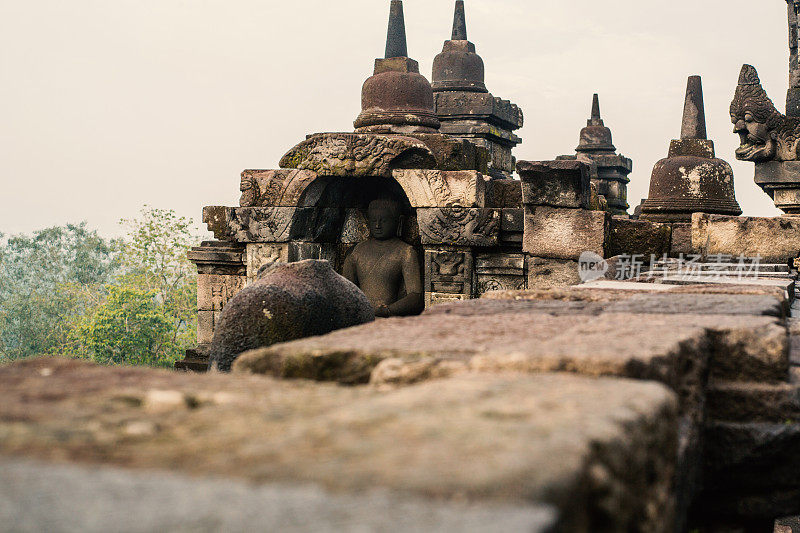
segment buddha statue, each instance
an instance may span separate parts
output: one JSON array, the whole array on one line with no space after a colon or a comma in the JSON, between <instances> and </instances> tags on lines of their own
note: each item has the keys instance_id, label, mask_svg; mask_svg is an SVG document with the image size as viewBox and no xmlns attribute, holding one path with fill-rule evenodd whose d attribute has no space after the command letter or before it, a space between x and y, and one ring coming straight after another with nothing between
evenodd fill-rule
<instances>
[{"instance_id":1,"label":"buddha statue","mask_svg":"<svg viewBox=\"0 0 800 533\"><path fill-rule=\"evenodd\" d=\"M357 245L346 259L343 268L343 276L358 286L366 295L374 308L376 317L405 316L417 314L422 310L424 304L421 271L417 251L398 237L398 230L401 219L400 205L395 201L390 199L376 199L368 205L368 221L370 236L367 240Z\"/></svg>"}]
</instances>

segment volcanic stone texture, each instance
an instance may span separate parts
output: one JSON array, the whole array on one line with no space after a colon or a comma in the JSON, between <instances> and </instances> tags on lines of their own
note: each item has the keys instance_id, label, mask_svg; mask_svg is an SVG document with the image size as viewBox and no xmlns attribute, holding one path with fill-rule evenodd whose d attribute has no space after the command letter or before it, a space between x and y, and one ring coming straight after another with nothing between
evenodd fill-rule
<instances>
[{"instance_id":1,"label":"volcanic stone texture","mask_svg":"<svg viewBox=\"0 0 800 533\"><path fill-rule=\"evenodd\" d=\"M332 513L329 495L303 509L323 530L340 530L353 513L348 494L369 499L371 489L401 506L425 499L431 522L454 525L453 501L462 502L478 513L514 509L509 518L526 519L525 530L550 531L542 505L553 506L559 531L670 531L673 520L671 491L677 442L677 404L674 394L660 384L616 379L591 379L567 374L467 376L384 391L369 387L342 388L332 384L277 381L259 376L191 375L138 368L102 367L67 359L35 359L0 367L0 387L5 393L0 409L0 454L7 457L118 466L131 469L164 470L195 476L216 476L221 500L231 489L224 478L265 485L266 499L250 516L264 521L278 489L286 495L286 505L298 505L298 489L279 489L275 485L331 491L344 501L341 513ZM376 517L378 529L394 529L390 512L382 522ZM2 511L18 521L23 510ZM385 503L374 506L378 510L392 506Z\"/></svg>"},{"instance_id":2,"label":"volcanic stone texture","mask_svg":"<svg viewBox=\"0 0 800 533\"><path fill-rule=\"evenodd\" d=\"M800 253L800 218L790 216L769 218L738 217L697 213L692 218L692 246L695 252L706 256L720 254L728 254L738 258L742 253L747 257L761 256L761 263L785 263L798 257Z\"/></svg>"},{"instance_id":3,"label":"volcanic stone texture","mask_svg":"<svg viewBox=\"0 0 800 533\"><path fill-rule=\"evenodd\" d=\"M328 261L307 260L298 262L278 265L267 271L253 284L237 293L225 306L218 321L210 348L210 359L212 367L224 371L230 370L231 364L240 353L259 347L324 333L374 320L374 312L366 296L352 283L334 272Z\"/></svg>"},{"instance_id":4,"label":"volcanic stone texture","mask_svg":"<svg viewBox=\"0 0 800 533\"><path fill-rule=\"evenodd\" d=\"M575 160L557 160L555 161L541 161L537 162L523 161L518 162L517 169L522 179L522 200L524 204L534 206L543 206L588 209L590 204L590 164Z\"/></svg>"},{"instance_id":5,"label":"volcanic stone texture","mask_svg":"<svg viewBox=\"0 0 800 533\"><path fill-rule=\"evenodd\" d=\"M607 256L612 257L622 255L631 256L640 254L642 260L649 261L653 255L659 259L670 252L671 236L671 225L650 222L622 219L615 217L611 219L606 252Z\"/></svg>"},{"instance_id":6,"label":"volcanic stone texture","mask_svg":"<svg viewBox=\"0 0 800 533\"><path fill-rule=\"evenodd\" d=\"M607 212L578 209L536 207L525 213L524 225L523 250L533 256L547 258L577 261L583 252L593 252L603 257L605 243L611 217Z\"/></svg>"},{"instance_id":7,"label":"volcanic stone texture","mask_svg":"<svg viewBox=\"0 0 800 533\"><path fill-rule=\"evenodd\" d=\"M0 521L6 531L79 531L83 533L187 531L253 531L262 530L304 533L314 531L396 531L412 533L423 531L460 531L480 533L490 530L539 532L550 531L555 524L556 512L548 506L475 505L435 502L376 491L360 495L334 494L316 487L275 484L255 486L240 480L200 479L178 474L129 471L117 468L82 465L59 465L0 459Z\"/></svg>"}]
</instances>

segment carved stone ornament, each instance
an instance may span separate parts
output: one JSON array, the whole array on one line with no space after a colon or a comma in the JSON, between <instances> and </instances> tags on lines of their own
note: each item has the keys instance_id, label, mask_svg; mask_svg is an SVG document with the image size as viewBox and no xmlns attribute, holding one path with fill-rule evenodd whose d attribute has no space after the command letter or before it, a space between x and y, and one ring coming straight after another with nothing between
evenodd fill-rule
<instances>
[{"instance_id":1,"label":"carved stone ornament","mask_svg":"<svg viewBox=\"0 0 800 533\"><path fill-rule=\"evenodd\" d=\"M774 160L779 161L791 161L798 160L798 140L800 140L800 119L786 116L779 112L763 88L756 70L752 65L743 65L733 102L730 107L731 119L734 125L734 132L740 136L741 144L736 151L737 159L746 161L761 162Z\"/></svg>"},{"instance_id":2,"label":"carved stone ornament","mask_svg":"<svg viewBox=\"0 0 800 533\"><path fill-rule=\"evenodd\" d=\"M241 242L287 242L290 238L290 232L297 208L288 207L226 208L228 207L204 207L204 220L217 239Z\"/></svg>"},{"instance_id":3,"label":"carved stone ornament","mask_svg":"<svg viewBox=\"0 0 800 533\"><path fill-rule=\"evenodd\" d=\"M462 250L433 250L425 251L425 292L432 293L464 294L471 298L474 269L473 260L471 252Z\"/></svg>"},{"instance_id":4,"label":"carved stone ornament","mask_svg":"<svg viewBox=\"0 0 800 533\"><path fill-rule=\"evenodd\" d=\"M429 208L434 207L457 208L485 207L486 184L482 174L475 171L405 170L396 170L393 174L396 181L401 185L409 199L411 206L415 208Z\"/></svg>"},{"instance_id":5,"label":"carved stone ornament","mask_svg":"<svg viewBox=\"0 0 800 533\"><path fill-rule=\"evenodd\" d=\"M314 171L321 176L355 177L376 176L391 177L393 169L404 168L436 168L436 160L432 152L424 142L409 137L367 134L334 133L336 134L316 134L292 149L280 161L280 167Z\"/></svg>"},{"instance_id":6,"label":"carved stone ornament","mask_svg":"<svg viewBox=\"0 0 800 533\"><path fill-rule=\"evenodd\" d=\"M494 246L498 244L500 225L499 211L492 209L434 208L428 209L417 209L422 244L429 244L463 246Z\"/></svg>"},{"instance_id":7,"label":"carved stone ornament","mask_svg":"<svg viewBox=\"0 0 800 533\"><path fill-rule=\"evenodd\" d=\"M240 207L292 207L297 206L304 191L318 177L315 172L306 170L286 169L279 170L244 170L241 175L241 189Z\"/></svg>"}]
</instances>

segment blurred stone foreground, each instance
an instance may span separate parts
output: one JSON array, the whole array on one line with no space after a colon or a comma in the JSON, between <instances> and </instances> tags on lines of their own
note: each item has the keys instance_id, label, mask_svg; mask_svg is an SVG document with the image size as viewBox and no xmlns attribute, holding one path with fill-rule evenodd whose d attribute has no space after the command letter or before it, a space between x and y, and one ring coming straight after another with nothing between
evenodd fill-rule
<instances>
[{"instance_id":1,"label":"blurred stone foreground","mask_svg":"<svg viewBox=\"0 0 800 533\"><path fill-rule=\"evenodd\" d=\"M158 530L409 531L671 531L683 526L692 501L702 496L703 515L765 521L794 512L800 498L799 425L790 422L800 418L800 369L791 366L792 333L800 330L787 316L786 290L748 285L667 286L604 282L617 288L573 288L492 293L481 299L438 306L417 317L385 319L337 332L248 352L234 364L234 374L195 374L122 367L103 367L68 359L32 359L0 367L0 522L5 530L154 531Z\"/></svg>"}]
</instances>

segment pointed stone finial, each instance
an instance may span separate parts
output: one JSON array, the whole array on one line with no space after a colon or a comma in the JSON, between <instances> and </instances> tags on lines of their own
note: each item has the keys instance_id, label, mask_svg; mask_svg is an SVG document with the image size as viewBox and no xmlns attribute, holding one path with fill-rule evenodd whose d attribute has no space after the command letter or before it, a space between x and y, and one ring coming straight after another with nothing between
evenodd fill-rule
<instances>
[{"instance_id":1,"label":"pointed stone finial","mask_svg":"<svg viewBox=\"0 0 800 533\"><path fill-rule=\"evenodd\" d=\"M593 97L591 117L587 122L587 126L604 126L604 123L601 117L600 111L599 100L599 96L595 93Z\"/></svg>"},{"instance_id":2,"label":"pointed stone finial","mask_svg":"<svg viewBox=\"0 0 800 533\"><path fill-rule=\"evenodd\" d=\"M706 121L704 109L704 103L702 87L702 81L700 76L692 76L688 79L682 124L681 139L707 139Z\"/></svg>"},{"instance_id":3,"label":"pointed stone finial","mask_svg":"<svg viewBox=\"0 0 800 533\"><path fill-rule=\"evenodd\" d=\"M463 0L456 0L452 36L452 40L468 41L465 15L465 8Z\"/></svg>"},{"instance_id":4,"label":"pointed stone finial","mask_svg":"<svg viewBox=\"0 0 800 533\"><path fill-rule=\"evenodd\" d=\"M593 119L601 119L599 103L599 96L596 92L593 96L593 99L591 117Z\"/></svg>"},{"instance_id":5,"label":"pointed stone finial","mask_svg":"<svg viewBox=\"0 0 800 533\"><path fill-rule=\"evenodd\" d=\"M390 15L388 26L387 41L386 45L385 58L408 57L406 35L402 0L391 0Z\"/></svg>"}]
</instances>

